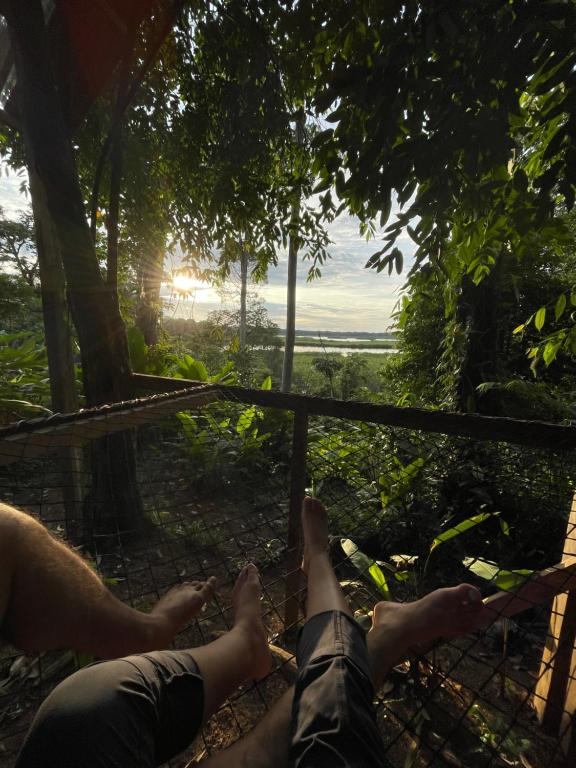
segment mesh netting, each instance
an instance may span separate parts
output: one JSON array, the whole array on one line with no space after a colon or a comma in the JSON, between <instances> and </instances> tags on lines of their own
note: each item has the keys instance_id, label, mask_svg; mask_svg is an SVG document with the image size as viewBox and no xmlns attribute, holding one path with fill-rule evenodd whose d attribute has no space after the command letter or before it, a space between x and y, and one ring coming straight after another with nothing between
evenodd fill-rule
<instances>
[{"instance_id":1,"label":"mesh netting","mask_svg":"<svg viewBox=\"0 0 576 768\"><path fill-rule=\"evenodd\" d=\"M206 390L151 399L130 407L114 407L80 417L58 418L5 431L0 447L0 499L40 519L57 536L75 541L90 532L90 542L80 550L118 597L138 609L147 610L171 585L217 575L218 595L176 639L175 647L186 648L206 643L231 627L231 592L237 573L247 562L255 562L262 574L264 618L275 661L274 671L262 682L243 686L222 708L188 751L170 764L180 767L229 745L252 728L294 680L293 650L303 615L305 584L299 570L299 547L294 507L305 487L330 509L332 563L359 622L369 626L369 613L378 600L411 601L436 588L466 582L477 585L494 607L494 622L487 630L414 653L393 669L377 699L377 714L389 760L396 767L525 765L534 768L563 764L570 734L574 636L568 625L564 591L574 588L570 513L574 491L576 454L571 450L554 450L460 436L347 419L308 415L306 457L293 453L294 414L289 411L241 402L243 395ZM0 655L0 765L11 766L36 708L58 681L90 659L65 651L26 657L5 646ZM94 522L106 500L94 498L93 447L109 433L123 434L136 458L136 476L144 513L126 529L116 521ZM550 638L551 610L556 616L556 638ZM556 694L549 694L553 677Z\"/></svg>"}]
</instances>

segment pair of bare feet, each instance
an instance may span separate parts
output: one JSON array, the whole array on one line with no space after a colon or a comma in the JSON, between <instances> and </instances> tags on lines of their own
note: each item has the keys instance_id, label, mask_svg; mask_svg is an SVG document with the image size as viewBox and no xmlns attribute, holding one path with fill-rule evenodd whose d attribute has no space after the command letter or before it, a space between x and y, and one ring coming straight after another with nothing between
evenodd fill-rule
<instances>
[{"instance_id":1,"label":"pair of bare feet","mask_svg":"<svg viewBox=\"0 0 576 768\"><path fill-rule=\"evenodd\" d=\"M386 639L386 634L393 633L401 649L417 648L440 638L446 639L471 632L483 626L490 620L479 591L468 583L437 590L419 600L408 603L379 602L374 607L368 641L370 656L375 666L374 673L376 687L383 682L377 668L383 652L389 653L389 644ZM259 574L255 565L251 564L242 569L235 586L232 599L234 611L234 631L242 637L250 659L250 668L246 674L256 680L269 673L271 662L266 635L261 616L261 590ZM322 504L315 499L305 498L302 511L304 546L303 572L307 574L314 558L328 558L328 516ZM163 612L165 617L169 615L172 626L188 621L212 595L216 581L212 579L207 582L195 583L167 595L153 610ZM383 659L382 668L388 668Z\"/></svg>"},{"instance_id":2,"label":"pair of bare feet","mask_svg":"<svg viewBox=\"0 0 576 768\"><path fill-rule=\"evenodd\" d=\"M247 652L245 657L248 661L247 677L260 679L270 671L271 661L266 634L261 615L261 586L259 572L255 564L249 564L240 571L235 584L232 596L234 619L233 631L241 645ZM154 644L156 648L167 647L177 633L193 618L198 615L202 608L214 595L217 581L214 576L205 581L186 582L173 588L162 597L154 607L149 615L155 624L155 639Z\"/></svg>"}]
</instances>

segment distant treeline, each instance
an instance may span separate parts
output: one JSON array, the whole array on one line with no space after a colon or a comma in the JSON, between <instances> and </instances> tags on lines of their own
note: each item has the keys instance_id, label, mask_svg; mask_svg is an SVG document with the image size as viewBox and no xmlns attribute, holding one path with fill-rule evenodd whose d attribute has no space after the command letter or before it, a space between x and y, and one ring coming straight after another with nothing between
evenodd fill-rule
<instances>
[{"instance_id":1,"label":"distant treeline","mask_svg":"<svg viewBox=\"0 0 576 768\"><path fill-rule=\"evenodd\" d=\"M360 331L333 331L311 330L304 330L296 329L296 336L319 339L337 339L379 340L384 339L397 340L397 333L389 331L374 332ZM166 317L163 321L164 326L168 333L176 335L184 335L191 333L205 325L205 321L196 321L192 319ZM286 332L285 329L278 328L277 333L283 340Z\"/></svg>"},{"instance_id":2,"label":"distant treeline","mask_svg":"<svg viewBox=\"0 0 576 768\"><path fill-rule=\"evenodd\" d=\"M376 340L383 339L396 339L398 334L390 331L375 332L357 331L332 331L310 330L304 330L296 329L296 336L301 337L311 337L331 339L347 339L351 338L358 339ZM285 337L286 329L279 329L279 334Z\"/></svg>"}]
</instances>

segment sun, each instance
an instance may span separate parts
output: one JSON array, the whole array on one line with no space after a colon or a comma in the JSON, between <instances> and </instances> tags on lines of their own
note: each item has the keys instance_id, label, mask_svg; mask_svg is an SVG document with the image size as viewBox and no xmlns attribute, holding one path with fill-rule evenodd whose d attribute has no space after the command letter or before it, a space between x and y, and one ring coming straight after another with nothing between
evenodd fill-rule
<instances>
[{"instance_id":1,"label":"sun","mask_svg":"<svg viewBox=\"0 0 576 768\"><path fill-rule=\"evenodd\" d=\"M172 283L173 288L178 292L183 293L190 293L195 285L195 280L190 276L184 273L178 273L173 276Z\"/></svg>"}]
</instances>

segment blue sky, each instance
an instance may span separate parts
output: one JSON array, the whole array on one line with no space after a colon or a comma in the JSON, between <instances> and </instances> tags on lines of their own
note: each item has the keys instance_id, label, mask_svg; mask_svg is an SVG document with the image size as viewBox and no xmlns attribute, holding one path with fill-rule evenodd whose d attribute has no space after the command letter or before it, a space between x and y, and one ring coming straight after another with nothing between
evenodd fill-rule
<instances>
[{"instance_id":1,"label":"blue sky","mask_svg":"<svg viewBox=\"0 0 576 768\"><path fill-rule=\"evenodd\" d=\"M387 270L380 274L364 268L369 256L380 247L378 239L368 242L359 234L357 221L353 217L343 215L329 226L329 233L333 242L329 249L332 258L324 265L321 278L310 283L306 281L308 262L299 263L297 294L297 328L304 330L370 331L385 331L391 324L391 314L399 297L405 274L388 276ZM281 254L278 267L270 270L267 284L255 286L254 290L263 299L272 319L281 327L285 327L287 260L286 254ZM212 286L198 283L194 291L194 300L168 300L170 292L167 287L163 292L167 298L165 312L169 315L204 319L209 311L220 308L222 301ZM27 205L27 199L19 193L21 179L12 174L0 177L0 204L8 216L16 216L21 209ZM408 264L415 247L406 235L398 244L404 252L405 260Z\"/></svg>"}]
</instances>

